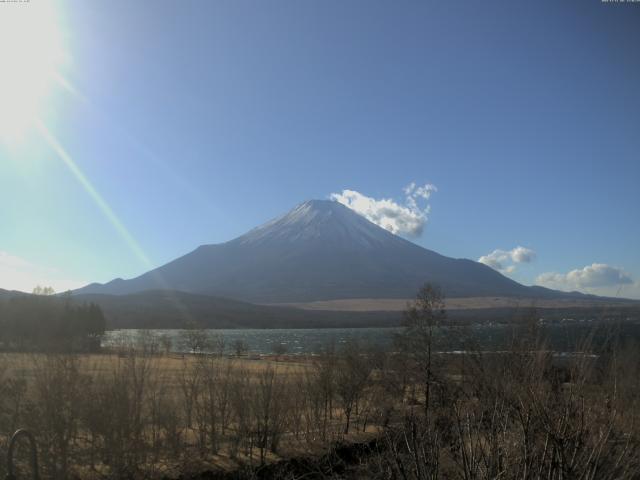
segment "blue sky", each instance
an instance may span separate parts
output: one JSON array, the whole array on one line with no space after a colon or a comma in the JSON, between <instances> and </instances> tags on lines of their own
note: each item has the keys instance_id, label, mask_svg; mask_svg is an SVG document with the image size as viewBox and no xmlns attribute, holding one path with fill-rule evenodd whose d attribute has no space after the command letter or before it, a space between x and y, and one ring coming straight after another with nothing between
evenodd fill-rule
<instances>
[{"instance_id":1,"label":"blue sky","mask_svg":"<svg viewBox=\"0 0 640 480\"><path fill-rule=\"evenodd\" d=\"M55 61L56 78L38 100L38 111L17 138L0 144L0 288L28 289L37 281L62 289L88 282L135 276L204 244L226 241L304 201L350 190L374 201L386 199L408 209L403 188L412 183L438 187L414 212L426 222L422 235L410 240L448 256L484 259L519 282L640 298L640 133L640 3L602 3L598 0L450 2L312 1L55 1L46 18L58 35L64 54ZM19 65L26 54L17 38L12 49L0 50L0 62ZM27 4L0 4L0 19L18 7L28 26L28 10L45 1L33 0ZM32 33L46 45L52 44L40 28ZM20 96L2 97L20 111ZM536 254L520 256L513 249L520 246Z\"/></svg>"}]
</instances>

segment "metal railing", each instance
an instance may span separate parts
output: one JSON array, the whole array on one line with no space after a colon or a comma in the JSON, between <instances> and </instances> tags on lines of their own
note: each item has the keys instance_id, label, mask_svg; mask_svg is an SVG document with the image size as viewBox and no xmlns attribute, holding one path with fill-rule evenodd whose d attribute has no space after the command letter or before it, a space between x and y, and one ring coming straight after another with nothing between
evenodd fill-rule
<instances>
[{"instance_id":1,"label":"metal railing","mask_svg":"<svg viewBox=\"0 0 640 480\"><path fill-rule=\"evenodd\" d=\"M9 442L7 457L7 473L6 480L17 480L14 471L14 453L18 440L22 437L27 437L30 446L32 477L33 480L39 480L38 461L37 446L35 438L28 430L22 429L18 429L12 436Z\"/></svg>"}]
</instances>

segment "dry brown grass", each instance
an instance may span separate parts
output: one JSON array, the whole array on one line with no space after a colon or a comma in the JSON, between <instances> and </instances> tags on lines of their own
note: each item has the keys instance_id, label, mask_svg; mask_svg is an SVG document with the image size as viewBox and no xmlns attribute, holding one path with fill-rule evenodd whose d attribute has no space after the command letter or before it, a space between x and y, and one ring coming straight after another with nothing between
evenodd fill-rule
<instances>
[{"instance_id":1,"label":"dry brown grass","mask_svg":"<svg viewBox=\"0 0 640 480\"><path fill-rule=\"evenodd\" d=\"M213 469L236 469L245 464L261 464L290 456L323 451L329 443L344 437L344 413L335 399L324 413L326 420L320 427L321 414L319 391L314 388L315 374L321 367L312 359L282 356L253 359L204 355L161 355L130 350L111 354L84 354L80 355L9 353L0 355L0 373L5 387L0 393L0 432L8 437L16 428L26 427L36 434L42 457L44 478L64 478L78 476L85 478L152 478ZM352 435L360 435L377 430L372 420L361 423L363 416L372 415L362 398L360 412L351 415ZM0 441L0 456L7 444Z\"/></svg>"},{"instance_id":2,"label":"dry brown grass","mask_svg":"<svg viewBox=\"0 0 640 480\"><path fill-rule=\"evenodd\" d=\"M312 360L307 357L283 356L279 358L275 356L264 356L259 359L238 358L231 357L215 358L216 363L223 365L231 363L238 368L256 374L263 372L269 368L277 368L280 375L299 375L305 372L312 364ZM116 353L87 353L74 355L79 361L82 374L103 374L112 371L113 367L120 363L127 357ZM185 367L197 365L199 355L187 354L175 354L165 355L159 354L153 356L154 367L162 371L166 380L173 383ZM20 353L11 352L0 354L0 363L6 366L8 375L18 374L33 378L37 360L46 358L48 354L36 353Z\"/></svg>"},{"instance_id":3,"label":"dry brown grass","mask_svg":"<svg viewBox=\"0 0 640 480\"><path fill-rule=\"evenodd\" d=\"M446 309L457 310L464 310L529 307L534 304L537 308L581 308L622 306L629 305L628 301L622 301L590 299L544 299L501 297L466 297L462 298L446 298ZM354 298L352 299L345 299L295 303L282 303L277 305L294 307L306 310L345 311L363 312L374 311L387 311L400 312L405 310L410 299L368 298Z\"/></svg>"},{"instance_id":4,"label":"dry brown grass","mask_svg":"<svg viewBox=\"0 0 640 480\"><path fill-rule=\"evenodd\" d=\"M127 349L109 354L76 355L7 353L0 356L0 432L7 435L20 426L35 432L42 454L44 478L159 478L211 470L234 470L249 464L254 467L294 456L325 453L336 440L355 441L377 435L381 450L365 464L363 478L463 478L467 479L584 478L636 478L640 473L640 363L635 345L620 349L614 343L594 357L587 342L582 353L557 364L533 323L500 352L423 356L431 336L419 344L407 343L400 353L381 352L353 344L313 357L266 357L259 360L205 355L163 355ZM0 440L0 456L6 446Z\"/></svg>"}]
</instances>

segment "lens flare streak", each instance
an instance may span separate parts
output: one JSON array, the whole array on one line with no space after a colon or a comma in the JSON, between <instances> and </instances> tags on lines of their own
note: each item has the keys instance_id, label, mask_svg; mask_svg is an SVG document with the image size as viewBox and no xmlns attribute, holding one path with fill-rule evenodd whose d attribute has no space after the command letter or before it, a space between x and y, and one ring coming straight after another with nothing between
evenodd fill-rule
<instances>
[{"instance_id":1,"label":"lens flare streak","mask_svg":"<svg viewBox=\"0 0 640 480\"><path fill-rule=\"evenodd\" d=\"M36 127L51 148L64 163L73 175L107 218L135 255L148 267L154 267L138 243L108 204L81 170L75 162L41 120L36 120Z\"/></svg>"}]
</instances>

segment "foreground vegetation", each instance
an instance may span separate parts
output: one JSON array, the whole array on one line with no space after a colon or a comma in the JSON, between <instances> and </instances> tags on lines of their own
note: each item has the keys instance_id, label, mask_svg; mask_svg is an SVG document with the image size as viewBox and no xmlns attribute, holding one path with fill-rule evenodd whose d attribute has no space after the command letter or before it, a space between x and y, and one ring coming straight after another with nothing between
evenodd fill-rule
<instances>
[{"instance_id":1,"label":"foreground vegetation","mask_svg":"<svg viewBox=\"0 0 640 480\"><path fill-rule=\"evenodd\" d=\"M321 355L304 359L273 358L254 361L220 354L175 355L163 352L160 340L149 334L134 345L124 343L110 354L6 353L0 359L0 428L5 437L21 426L36 433L44 478L169 478L211 470L235 470L247 478L270 478L533 479L603 479L636 478L640 475L640 437L638 400L640 392L640 357L637 346L622 342L613 332L595 347L592 334L584 337L575 355L559 357L548 350L545 334L533 317L522 325L500 352L483 352L469 344L465 352L447 355L432 348L435 331L445 320L440 292L427 286L406 313L405 332L397 338L394 352L384 352L351 342L339 348L327 347ZM366 447L356 449L347 466L325 455L339 440ZM278 476L268 477L260 465L301 456L310 457L295 468L284 468ZM28 471L23 450L21 468ZM0 445L0 454L6 453L6 441Z\"/></svg>"}]
</instances>

